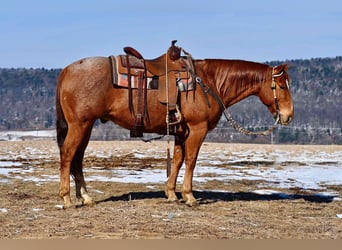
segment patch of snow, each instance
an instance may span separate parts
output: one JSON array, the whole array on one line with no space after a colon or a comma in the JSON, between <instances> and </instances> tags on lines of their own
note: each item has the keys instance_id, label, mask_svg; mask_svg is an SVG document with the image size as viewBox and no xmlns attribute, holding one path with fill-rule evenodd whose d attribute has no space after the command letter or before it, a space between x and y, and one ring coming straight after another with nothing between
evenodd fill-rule
<instances>
[{"instance_id":1,"label":"patch of snow","mask_svg":"<svg viewBox=\"0 0 342 250\"><path fill-rule=\"evenodd\" d=\"M46 209L38 208L32 208L32 211L37 212L45 210Z\"/></svg>"},{"instance_id":2,"label":"patch of snow","mask_svg":"<svg viewBox=\"0 0 342 250\"><path fill-rule=\"evenodd\" d=\"M29 137L33 139L46 138L55 138L56 136L56 131L54 130L37 130L33 131L0 131L0 140L5 141L21 141Z\"/></svg>"},{"instance_id":3,"label":"patch of snow","mask_svg":"<svg viewBox=\"0 0 342 250\"><path fill-rule=\"evenodd\" d=\"M22 163L20 162L4 161L0 161L0 167L9 167L18 166L22 166Z\"/></svg>"}]
</instances>

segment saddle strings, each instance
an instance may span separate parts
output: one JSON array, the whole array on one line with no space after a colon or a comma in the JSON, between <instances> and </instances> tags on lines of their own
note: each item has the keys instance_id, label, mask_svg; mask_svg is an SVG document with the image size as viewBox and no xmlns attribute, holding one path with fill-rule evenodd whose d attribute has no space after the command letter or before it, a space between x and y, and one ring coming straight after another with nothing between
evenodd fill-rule
<instances>
[{"instance_id":1,"label":"saddle strings","mask_svg":"<svg viewBox=\"0 0 342 250\"><path fill-rule=\"evenodd\" d=\"M169 96L168 89L169 91L168 73L168 50L166 53L166 57L165 61L166 61L165 65L166 81L166 116L167 142L167 178L169 177L171 170L171 166L170 147L170 131L169 122L170 124L169 117Z\"/></svg>"}]
</instances>

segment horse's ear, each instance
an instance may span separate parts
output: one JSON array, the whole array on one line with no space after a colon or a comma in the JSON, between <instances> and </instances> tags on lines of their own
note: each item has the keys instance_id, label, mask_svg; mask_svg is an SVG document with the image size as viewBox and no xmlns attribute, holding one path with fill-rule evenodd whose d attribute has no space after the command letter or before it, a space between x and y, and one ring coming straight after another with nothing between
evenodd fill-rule
<instances>
[{"instance_id":1,"label":"horse's ear","mask_svg":"<svg viewBox=\"0 0 342 250\"><path fill-rule=\"evenodd\" d=\"M287 64L282 64L280 65L275 67L275 72L273 73L277 74L282 73L280 72L287 71L289 69L289 65Z\"/></svg>"}]
</instances>

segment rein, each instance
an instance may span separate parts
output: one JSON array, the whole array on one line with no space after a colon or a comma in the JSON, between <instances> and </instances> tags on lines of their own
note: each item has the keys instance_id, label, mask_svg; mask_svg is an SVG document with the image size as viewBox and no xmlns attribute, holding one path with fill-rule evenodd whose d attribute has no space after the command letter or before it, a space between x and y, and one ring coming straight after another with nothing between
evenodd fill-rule
<instances>
[{"instance_id":1,"label":"rein","mask_svg":"<svg viewBox=\"0 0 342 250\"><path fill-rule=\"evenodd\" d=\"M205 85L200 77L196 76L195 80L197 84L201 87L201 89L205 95L207 103L209 108L211 107L207 94L214 98L215 101L219 104L220 108L227 120L234 129L243 134L250 135L261 135L266 136L272 133L275 128L276 128L278 123L280 119L280 111L279 106L278 99L276 95L276 87L275 78L280 76L283 74L283 70L282 72L278 74L274 74L274 66L272 69L272 82L271 87L273 91L274 100L276 108L275 120L275 124L270 128L267 130L259 132L255 132L248 130L244 128L235 121L230 113L229 113L222 100L209 86Z\"/></svg>"}]
</instances>

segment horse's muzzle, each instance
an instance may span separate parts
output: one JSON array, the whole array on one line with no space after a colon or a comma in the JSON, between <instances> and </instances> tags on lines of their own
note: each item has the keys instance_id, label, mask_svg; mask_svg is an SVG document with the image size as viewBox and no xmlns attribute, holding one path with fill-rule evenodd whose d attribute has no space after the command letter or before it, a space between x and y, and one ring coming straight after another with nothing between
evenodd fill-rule
<instances>
[{"instance_id":1,"label":"horse's muzzle","mask_svg":"<svg viewBox=\"0 0 342 250\"><path fill-rule=\"evenodd\" d=\"M293 118L291 117L293 116L289 116L281 115L280 113L280 118L279 122L281 125L285 125L286 126L290 124Z\"/></svg>"},{"instance_id":2,"label":"horse's muzzle","mask_svg":"<svg viewBox=\"0 0 342 250\"><path fill-rule=\"evenodd\" d=\"M278 124L286 126L290 124L292 121L293 120L292 115L285 115L280 113L276 113L274 116L275 122L275 124Z\"/></svg>"}]
</instances>

